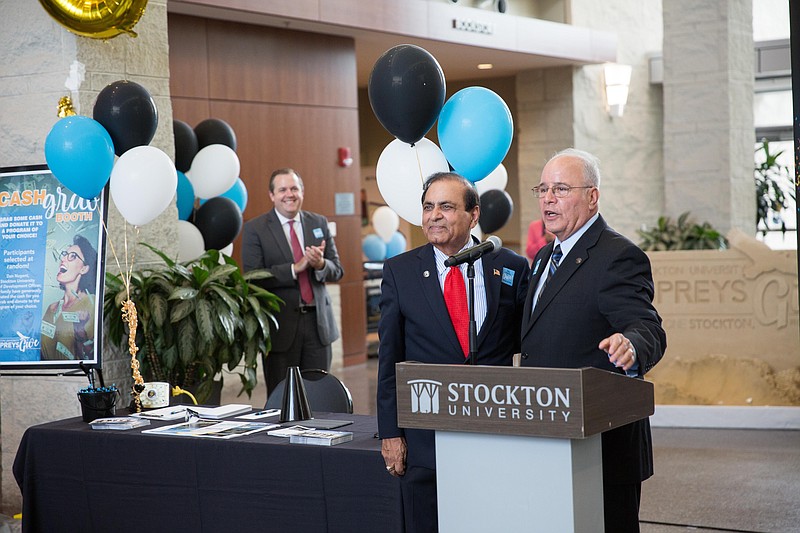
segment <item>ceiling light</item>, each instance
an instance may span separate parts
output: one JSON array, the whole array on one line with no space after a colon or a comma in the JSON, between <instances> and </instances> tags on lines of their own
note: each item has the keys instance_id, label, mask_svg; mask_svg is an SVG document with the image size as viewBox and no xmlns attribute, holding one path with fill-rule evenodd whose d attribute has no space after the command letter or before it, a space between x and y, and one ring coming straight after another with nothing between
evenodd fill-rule
<instances>
[{"instance_id":1,"label":"ceiling light","mask_svg":"<svg viewBox=\"0 0 800 533\"><path fill-rule=\"evenodd\" d=\"M489 70L493 69L493 64L489 63L480 63L482 64L478 64L477 67L480 70Z\"/></svg>"}]
</instances>

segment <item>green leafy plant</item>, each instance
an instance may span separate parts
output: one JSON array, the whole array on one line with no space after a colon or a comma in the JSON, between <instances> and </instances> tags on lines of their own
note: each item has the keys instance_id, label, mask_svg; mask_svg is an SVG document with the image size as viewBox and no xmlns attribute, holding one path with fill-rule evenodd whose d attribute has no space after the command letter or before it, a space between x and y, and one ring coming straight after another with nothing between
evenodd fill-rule
<instances>
[{"instance_id":1,"label":"green leafy plant","mask_svg":"<svg viewBox=\"0 0 800 533\"><path fill-rule=\"evenodd\" d=\"M794 188L791 179L791 173L788 167L779 163L778 158L783 154L782 150L771 154L768 140L762 139L756 150L756 158L760 159L759 152L763 152L763 162L756 163L754 175L756 188L756 226L763 235L773 229L779 229L783 234L787 230L786 225L780 214L782 210L788 207L788 198L795 200ZM785 182L788 186L783 188L780 182Z\"/></svg>"},{"instance_id":2,"label":"green leafy plant","mask_svg":"<svg viewBox=\"0 0 800 533\"><path fill-rule=\"evenodd\" d=\"M269 322L273 321L282 301L275 295L252 282L273 276L266 270L256 270L242 274L235 260L215 250L206 251L202 256L190 262L180 263L150 245L143 244L161 258L164 264L130 272L129 292L122 274L105 273L104 316L107 322L109 340L127 351L128 329L122 318L122 303L129 298L136 304L138 319L136 341L142 376L147 381L168 381L172 386L192 387L199 403L206 401L212 392L214 379L225 370L239 375L242 385L240 393L245 392L250 396L257 382L257 369L259 354L267 354L271 347ZM236 370L242 361L242 371Z\"/></svg>"},{"instance_id":3,"label":"green leafy plant","mask_svg":"<svg viewBox=\"0 0 800 533\"><path fill-rule=\"evenodd\" d=\"M728 245L725 238L707 222L698 224L689 218L689 212L683 212L674 223L669 217L660 217L655 227L649 229L645 228L637 231L641 239L639 246L646 251L690 250L713 249L726 249Z\"/></svg>"}]
</instances>

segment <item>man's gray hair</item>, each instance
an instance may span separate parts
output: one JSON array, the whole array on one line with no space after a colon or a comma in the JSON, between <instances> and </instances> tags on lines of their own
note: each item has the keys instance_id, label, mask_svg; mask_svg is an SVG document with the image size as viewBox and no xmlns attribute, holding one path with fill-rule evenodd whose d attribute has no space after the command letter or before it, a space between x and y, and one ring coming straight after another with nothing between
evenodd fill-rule
<instances>
[{"instance_id":1,"label":"man's gray hair","mask_svg":"<svg viewBox=\"0 0 800 533\"><path fill-rule=\"evenodd\" d=\"M581 150L573 148L567 148L553 155L548 162L558 157L567 156L579 158L583 164L583 171L584 181L586 185L590 185L599 188L601 177L599 165L599 159L591 153Z\"/></svg>"}]
</instances>

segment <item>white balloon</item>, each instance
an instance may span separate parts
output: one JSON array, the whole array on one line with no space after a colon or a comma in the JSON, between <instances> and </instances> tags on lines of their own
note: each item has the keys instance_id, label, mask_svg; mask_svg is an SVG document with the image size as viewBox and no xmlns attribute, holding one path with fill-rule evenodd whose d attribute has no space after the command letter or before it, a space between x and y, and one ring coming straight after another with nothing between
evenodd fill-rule
<instances>
[{"instance_id":1,"label":"white balloon","mask_svg":"<svg viewBox=\"0 0 800 533\"><path fill-rule=\"evenodd\" d=\"M230 244L218 251L228 256L232 256L233 251L234 247L232 242Z\"/></svg>"},{"instance_id":2,"label":"white balloon","mask_svg":"<svg viewBox=\"0 0 800 533\"><path fill-rule=\"evenodd\" d=\"M175 196L177 188L177 172L171 159L160 149L149 146L139 146L130 149L123 153L113 167L110 179L110 193L115 205L128 223L137 226L146 224L154 219L165 210Z\"/></svg>"},{"instance_id":3,"label":"white balloon","mask_svg":"<svg viewBox=\"0 0 800 533\"><path fill-rule=\"evenodd\" d=\"M508 180L507 170L501 162L489 175L475 183L479 196L489 190L497 189L500 190L505 190Z\"/></svg>"},{"instance_id":4,"label":"white balloon","mask_svg":"<svg viewBox=\"0 0 800 533\"><path fill-rule=\"evenodd\" d=\"M212 144L204 147L196 154L186 175L193 187L195 195L200 198L207 199L221 195L233 187L240 172L240 162L235 151L226 145L218 144Z\"/></svg>"},{"instance_id":5,"label":"white balloon","mask_svg":"<svg viewBox=\"0 0 800 533\"><path fill-rule=\"evenodd\" d=\"M178 259L181 262L190 261L195 259L202 255L205 251L205 245L203 236L199 229L193 224L187 221L179 220L177 226L179 242Z\"/></svg>"},{"instance_id":6,"label":"white balloon","mask_svg":"<svg viewBox=\"0 0 800 533\"><path fill-rule=\"evenodd\" d=\"M381 195L390 208L403 219L417 226L422 225L422 212L421 199L424 180L435 172L445 172L449 170L449 166L444 155L437 145L426 138L422 138L413 147L397 139L388 144L379 157L376 170L376 178Z\"/></svg>"},{"instance_id":7,"label":"white balloon","mask_svg":"<svg viewBox=\"0 0 800 533\"><path fill-rule=\"evenodd\" d=\"M384 206L379 206L372 215L372 225L375 232L384 242L389 242L399 227L399 216L390 207Z\"/></svg>"}]
</instances>

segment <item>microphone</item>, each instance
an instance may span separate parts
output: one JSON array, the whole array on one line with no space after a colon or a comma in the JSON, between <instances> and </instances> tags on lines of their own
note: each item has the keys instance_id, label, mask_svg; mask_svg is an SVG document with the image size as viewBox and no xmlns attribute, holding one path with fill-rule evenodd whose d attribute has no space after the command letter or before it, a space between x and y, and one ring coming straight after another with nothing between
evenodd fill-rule
<instances>
[{"instance_id":1,"label":"microphone","mask_svg":"<svg viewBox=\"0 0 800 533\"><path fill-rule=\"evenodd\" d=\"M456 266L466 262L473 262L484 255L484 254L492 252L502 247L502 242L500 238L495 235L491 236L485 241L450 257L444 263L446 267Z\"/></svg>"}]
</instances>

